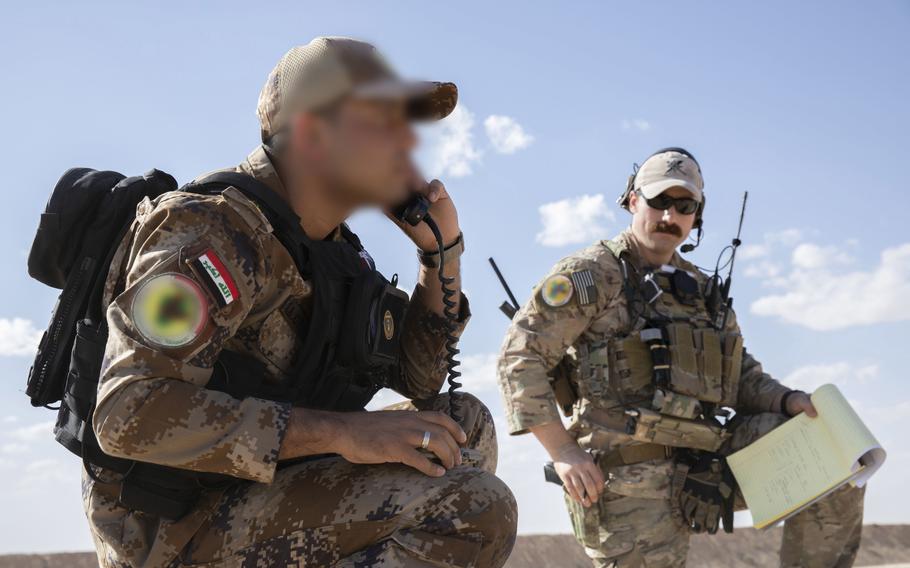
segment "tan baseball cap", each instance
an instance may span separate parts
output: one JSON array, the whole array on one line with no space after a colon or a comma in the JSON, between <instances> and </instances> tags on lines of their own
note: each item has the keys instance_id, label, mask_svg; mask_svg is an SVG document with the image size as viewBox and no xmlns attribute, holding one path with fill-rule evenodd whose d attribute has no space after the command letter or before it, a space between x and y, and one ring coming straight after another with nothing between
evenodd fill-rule
<instances>
[{"instance_id":1,"label":"tan baseball cap","mask_svg":"<svg viewBox=\"0 0 910 568\"><path fill-rule=\"evenodd\" d=\"M346 96L352 96L373 99L403 99L407 101L410 116L416 120L437 120L445 117L455 108L457 101L457 87L454 83L406 80L399 77L373 45L362 41L343 37L317 37L306 45L293 47L284 55L272 71L260 94L257 109L263 142L283 128L292 113L298 111L317 110Z\"/></svg>"},{"instance_id":2,"label":"tan baseball cap","mask_svg":"<svg viewBox=\"0 0 910 568\"><path fill-rule=\"evenodd\" d=\"M645 161L638 170L635 179L634 189L641 191L645 198L652 198L672 187L681 187L689 191L699 201L703 201L703 193L704 183L700 169L696 161L689 156L677 151L669 150L652 156Z\"/></svg>"}]
</instances>

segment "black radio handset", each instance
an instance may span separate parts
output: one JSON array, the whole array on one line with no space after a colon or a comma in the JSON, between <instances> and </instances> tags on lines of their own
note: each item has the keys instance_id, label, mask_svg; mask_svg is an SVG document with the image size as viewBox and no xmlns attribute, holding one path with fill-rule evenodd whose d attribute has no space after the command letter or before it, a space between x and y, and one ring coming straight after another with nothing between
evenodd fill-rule
<instances>
[{"instance_id":1,"label":"black radio handset","mask_svg":"<svg viewBox=\"0 0 910 568\"><path fill-rule=\"evenodd\" d=\"M429 202L423 195L415 194L411 199L396 207L393 211L394 216L400 221L416 227L422 221L428 218Z\"/></svg>"},{"instance_id":2,"label":"black radio handset","mask_svg":"<svg viewBox=\"0 0 910 568\"><path fill-rule=\"evenodd\" d=\"M452 286L456 278L444 275L444 252L445 246L440 230L429 213L430 202L423 196L416 193L411 199L392 210L393 214L399 221L416 227L420 222L426 223L435 237L439 258L438 273L443 299L446 330L445 336L446 364L449 399L448 413L452 419L457 421L456 415L458 410L455 391L463 385L456 380L462 375L457 369L460 363L455 357L460 353L457 347L458 337L454 334L458 323L458 316L456 309L458 304L454 299L456 292Z\"/></svg>"}]
</instances>

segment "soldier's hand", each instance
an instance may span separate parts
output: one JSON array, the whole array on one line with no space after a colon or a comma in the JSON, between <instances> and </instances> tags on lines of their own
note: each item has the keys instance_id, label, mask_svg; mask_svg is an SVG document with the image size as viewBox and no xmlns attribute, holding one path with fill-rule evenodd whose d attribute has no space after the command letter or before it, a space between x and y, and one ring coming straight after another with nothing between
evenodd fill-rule
<instances>
[{"instance_id":1,"label":"soldier's hand","mask_svg":"<svg viewBox=\"0 0 910 568\"><path fill-rule=\"evenodd\" d=\"M392 463L402 463L433 477L443 476L446 470L462 463L460 445L467 442L466 434L457 423L443 413L432 411L377 411L339 414L345 426L340 431L336 446L336 452L352 463L369 464ZM443 466L433 463L420 449L426 431L431 433L427 449L438 458Z\"/></svg>"},{"instance_id":2,"label":"soldier's hand","mask_svg":"<svg viewBox=\"0 0 910 568\"><path fill-rule=\"evenodd\" d=\"M786 411L789 416L794 416L800 413L804 412L809 416L813 418L817 416L817 412L813 404L809 395L803 392L795 392L786 399Z\"/></svg>"},{"instance_id":3,"label":"soldier's hand","mask_svg":"<svg viewBox=\"0 0 910 568\"><path fill-rule=\"evenodd\" d=\"M591 455L583 450L574 441L560 450L557 456L551 456L554 460L554 468L563 482L565 488L572 499L587 508L599 500L604 489L605 483L603 472L595 462Z\"/></svg>"},{"instance_id":4,"label":"soldier's hand","mask_svg":"<svg viewBox=\"0 0 910 568\"><path fill-rule=\"evenodd\" d=\"M414 191L426 197L430 204L429 213L440 229L444 244L449 244L456 240L460 232L457 211L443 183L438 178L428 182L414 169L412 184ZM422 251L433 252L437 251L437 245L434 235L425 223L420 223L415 227L408 224L399 222L393 215L386 213Z\"/></svg>"}]
</instances>

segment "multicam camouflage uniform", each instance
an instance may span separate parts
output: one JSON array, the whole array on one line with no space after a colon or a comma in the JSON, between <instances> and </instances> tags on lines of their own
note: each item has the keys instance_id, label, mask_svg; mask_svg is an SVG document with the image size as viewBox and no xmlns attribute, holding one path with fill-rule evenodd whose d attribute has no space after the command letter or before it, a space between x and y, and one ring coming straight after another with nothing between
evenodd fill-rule
<instances>
[{"instance_id":1,"label":"multicam camouflage uniform","mask_svg":"<svg viewBox=\"0 0 910 568\"><path fill-rule=\"evenodd\" d=\"M582 447L606 455L620 448L643 447L626 432L625 407L646 406L653 400L654 388L650 380L650 363L647 369L629 369L629 353L605 354L604 341L624 337L643 324L630 318L619 261L608 246L629 251L629 260L640 272L643 267L633 239L627 230L612 242L602 241L561 260L535 290L532 298L516 315L504 342L498 369L511 434L523 434L534 426L561 420L548 374L567 353L576 357L579 365L572 382L579 397L572 410L570 431ZM566 496L578 539L597 566L682 566L686 562L690 530L682 519L677 501L671 498L671 480L675 467L673 459L654 457L642 462L603 466L608 485L600 501L586 510ZM858 548L862 521L862 489L845 488L787 521L780 558L783 566L851 566ZM738 385L724 383L722 399L738 413L737 425L718 451L727 454L748 444L786 420L779 411L782 395L789 390L762 371L760 363L743 350L739 366L727 351L725 375L738 368ZM623 381L639 377L641 398L618 400L606 379ZM566 280L574 282L575 296L559 307L545 287ZM707 277L676 254L670 264L694 274L702 290ZM724 331L736 343L742 345L734 313L730 312ZM691 309L691 319L708 318L702 302Z\"/></svg>"},{"instance_id":2,"label":"multicam camouflage uniform","mask_svg":"<svg viewBox=\"0 0 910 568\"><path fill-rule=\"evenodd\" d=\"M207 490L195 508L176 522L125 509L117 500L118 485L84 478L83 497L100 562L103 567L206 566L501 566L512 548L516 522L515 502L508 488L493 475L496 465L496 441L491 417L481 402L462 394L460 412L468 444L480 454L477 467L457 466L441 478L431 478L400 464L354 465L337 456L279 465L279 448L288 423L291 405L250 397L240 400L205 387L222 347L249 355L267 365L267 381L282 381L301 345L297 330L311 312L311 284L300 276L290 256L272 233L266 217L235 188L228 188L218 197L176 192L140 204L136 222L117 252L107 285L109 333L93 426L103 450L111 455L202 472L224 473L240 479L227 490ZM402 373L392 379L392 388L411 399L433 398L445 372L443 359L444 327L441 317L414 302L404 323ZM202 310L198 327L175 331L143 320L141 297L147 283L176 278L202 301L184 298L192 314ZM257 148L239 168L281 193L281 183L263 148ZM223 268L213 293L192 263L202 255ZM446 408L446 397L440 397L423 408ZM460 318L462 329L469 311L464 299Z\"/></svg>"}]
</instances>

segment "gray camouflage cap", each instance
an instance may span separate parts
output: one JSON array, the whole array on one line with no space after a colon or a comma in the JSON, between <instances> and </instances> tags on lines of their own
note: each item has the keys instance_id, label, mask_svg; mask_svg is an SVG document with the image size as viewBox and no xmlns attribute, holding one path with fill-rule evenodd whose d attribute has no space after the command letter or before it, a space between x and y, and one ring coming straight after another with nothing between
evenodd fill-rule
<instances>
[{"instance_id":1,"label":"gray camouflage cap","mask_svg":"<svg viewBox=\"0 0 910 568\"><path fill-rule=\"evenodd\" d=\"M293 47L283 56L270 74L260 94L257 109L263 142L267 140L282 129L293 112L318 110L346 96L374 99L404 99L408 104L408 115L415 120L437 120L445 117L455 108L457 101L457 88L455 83L407 80L399 77L374 46L368 43L344 37L317 37L306 45Z\"/></svg>"}]
</instances>

